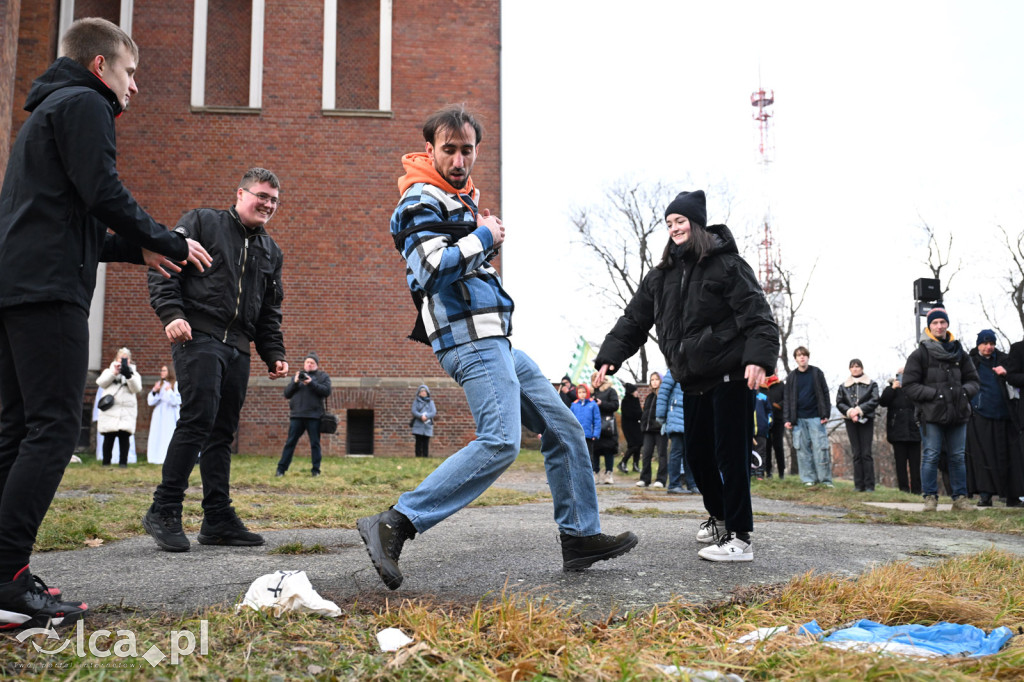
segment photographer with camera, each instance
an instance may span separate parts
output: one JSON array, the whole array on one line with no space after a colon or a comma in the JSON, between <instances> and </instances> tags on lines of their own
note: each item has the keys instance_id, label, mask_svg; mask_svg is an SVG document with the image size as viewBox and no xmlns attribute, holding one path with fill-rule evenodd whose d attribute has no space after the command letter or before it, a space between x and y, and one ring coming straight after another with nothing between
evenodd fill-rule
<instances>
[{"instance_id":1,"label":"photographer with camera","mask_svg":"<svg viewBox=\"0 0 1024 682\"><path fill-rule=\"evenodd\" d=\"M127 467L130 441L136 426L138 408L136 395L142 391L142 381L135 365L130 363L131 351L127 348L120 348L110 366L103 371L96 381L97 385L105 391L99 403L100 412L97 429L103 436L103 455L102 466L111 465L113 445L115 438L119 441L119 467Z\"/></svg>"},{"instance_id":2,"label":"photographer with camera","mask_svg":"<svg viewBox=\"0 0 1024 682\"><path fill-rule=\"evenodd\" d=\"M290 422L289 431L275 475L279 477L284 475L290 466L295 448L303 433L308 433L311 450L312 477L320 476L321 453L320 434L320 418L325 413L324 400L331 394L331 381L326 372L320 370L318 355L314 352L310 352L304 358L303 369L297 372L292 382L288 383L284 390L284 397L290 401Z\"/></svg>"}]
</instances>

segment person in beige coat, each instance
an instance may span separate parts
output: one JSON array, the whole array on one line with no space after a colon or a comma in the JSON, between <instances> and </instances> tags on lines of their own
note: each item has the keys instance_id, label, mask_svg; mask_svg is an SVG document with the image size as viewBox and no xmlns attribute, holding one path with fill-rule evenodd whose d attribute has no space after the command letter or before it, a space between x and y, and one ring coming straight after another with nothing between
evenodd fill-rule
<instances>
[{"instance_id":1,"label":"person in beige coat","mask_svg":"<svg viewBox=\"0 0 1024 682\"><path fill-rule=\"evenodd\" d=\"M96 380L97 385L104 389L104 398L111 395L113 402L108 409L100 410L97 431L103 435L103 467L111 464L113 444L115 436L118 440L120 449L119 466L127 468L130 439L135 430L138 410L137 396L142 390L142 381L135 365L131 363L131 351L126 348L120 348L110 366L104 370Z\"/></svg>"}]
</instances>

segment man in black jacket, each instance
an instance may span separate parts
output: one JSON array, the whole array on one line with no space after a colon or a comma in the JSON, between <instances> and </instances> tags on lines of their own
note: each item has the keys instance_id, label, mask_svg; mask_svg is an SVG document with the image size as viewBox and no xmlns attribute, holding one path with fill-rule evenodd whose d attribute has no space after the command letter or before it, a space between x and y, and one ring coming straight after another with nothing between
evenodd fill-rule
<instances>
[{"instance_id":1,"label":"man in black jacket","mask_svg":"<svg viewBox=\"0 0 1024 682\"><path fill-rule=\"evenodd\" d=\"M253 340L272 380L288 375L281 325L283 253L264 228L279 207L280 180L270 170L251 167L243 177L236 191L236 204L227 210L202 208L187 212L174 231L198 240L213 254L214 264L207 274L188 269L165 280L151 274L149 281L151 304L164 325L182 394L181 413L163 465L162 481L154 493L154 501L142 522L162 550L178 552L189 550L189 542L181 527L181 504L200 451L204 519L198 539L199 543L239 546L262 545L263 537L247 530L232 508L229 495L230 451L246 394L250 371L250 344Z\"/></svg>"},{"instance_id":2,"label":"man in black jacket","mask_svg":"<svg viewBox=\"0 0 1024 682\"><path fill-rule=\"evenodd\" d=\"M798 472L805 486L809 487L819 484L832 489L831 453L825 426L831 413L830 397L826 381L821 370L809 364L810 353L806 347L800 346L793 352L798 368L787 377L784 402L785 428L793 430L794 446L797 450Z\"/></svg>"},{"instance_id":3,"label":"man in black jacket","mask_svg":"<svg viewBox=\"0 0 1024 682\"><path fill-rule=\"evenodd\" d=\"M146 214L122 184L117 174L114 123L137 90L134 79L139 49L129 36L109 21L83 18L72 25L62 39L63 54L32 86L25 107L31 114L14 140L0 195L0 502L0 629L67 624L84 616L85 604L65 601L38 586L28 567L32 546L78 439L88 361L89 334L88 319L98 261L123 261L149 265L165 276L187 260L201 270L211 260L200 244L173 233Z\"/></svg>"},{"instance_id":4,"label":"man in black jacket","mask_svg":"<svg viewBox=\"0 0 1024 682\"><path fill-rule=\"evenodd\" d=\"M308 433L311 449L312 477L320 476L321 452L320 435L320 417L325 413L324 400L331 394L331 381L327 373L320 368L318 355L314 352L309 352L304 359L303 369L296 372L292 382L288 383L284 390L284 397L289 400L290 414L289 431L276 472L277 477L283 476L290 466L295 448L303 433Z\"/></svg>"}]
</instances>

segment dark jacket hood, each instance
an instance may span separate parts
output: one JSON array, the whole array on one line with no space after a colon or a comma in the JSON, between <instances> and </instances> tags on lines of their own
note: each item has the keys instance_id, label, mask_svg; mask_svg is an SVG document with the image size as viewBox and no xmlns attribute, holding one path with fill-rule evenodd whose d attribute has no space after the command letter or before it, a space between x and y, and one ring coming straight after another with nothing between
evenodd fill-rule
<instances>
[{"instance_id":1,"label":"dark jacket hood","mask_svg":"<svg viewBox=\"0 0 1024 682\"><path fill-rule=\"evenodd\" d=\"M35 110L49 95L61 89L69 87L87 87L101 94L110 104L116 116L122 113L123 109L115 94L101 79L77 62L67 57L61 57L51 64L47 71L33 82L26 100L24 109L30 112Z\"/></svg>"}]
</instances>

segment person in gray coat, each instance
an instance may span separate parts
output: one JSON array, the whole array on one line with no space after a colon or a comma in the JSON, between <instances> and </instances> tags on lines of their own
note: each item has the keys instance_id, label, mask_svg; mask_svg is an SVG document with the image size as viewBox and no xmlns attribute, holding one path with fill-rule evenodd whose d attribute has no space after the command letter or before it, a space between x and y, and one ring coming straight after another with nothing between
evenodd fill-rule
<instances>
[{"instance_id":1,"label":"person in gray coat","mask_svg":"<svg viewBox=\"0 0 1024 682\"><path fill-rule=\"evenodd\" d=\"M425 385L420 385L418 389L411 408L412 417L410 424L415 440L415 457L429 457L429 441L433 434L434 418L437 412L434 402L430 396L429 388Z\"/></svg>"},{"instance_id":2,"label":"person in gray coat","mask_svg":"<svg viewBox=\"0 0 1024 682\"><path fill-rule=\"evenodd\" d=\"M318 355L314 352L309 352L304 359L303 370L298 371L284 389L284 397L290 401L290 423L288 436L277 467L276 476L283 476L290 466L295 448L303 433L308 433L311 450L311 473L313 477L319 476L322 456L320 437L320 419L325 412L324 402L331 392L331 383L329 375L320 368Z\"/></svg>"}]
</instances>

